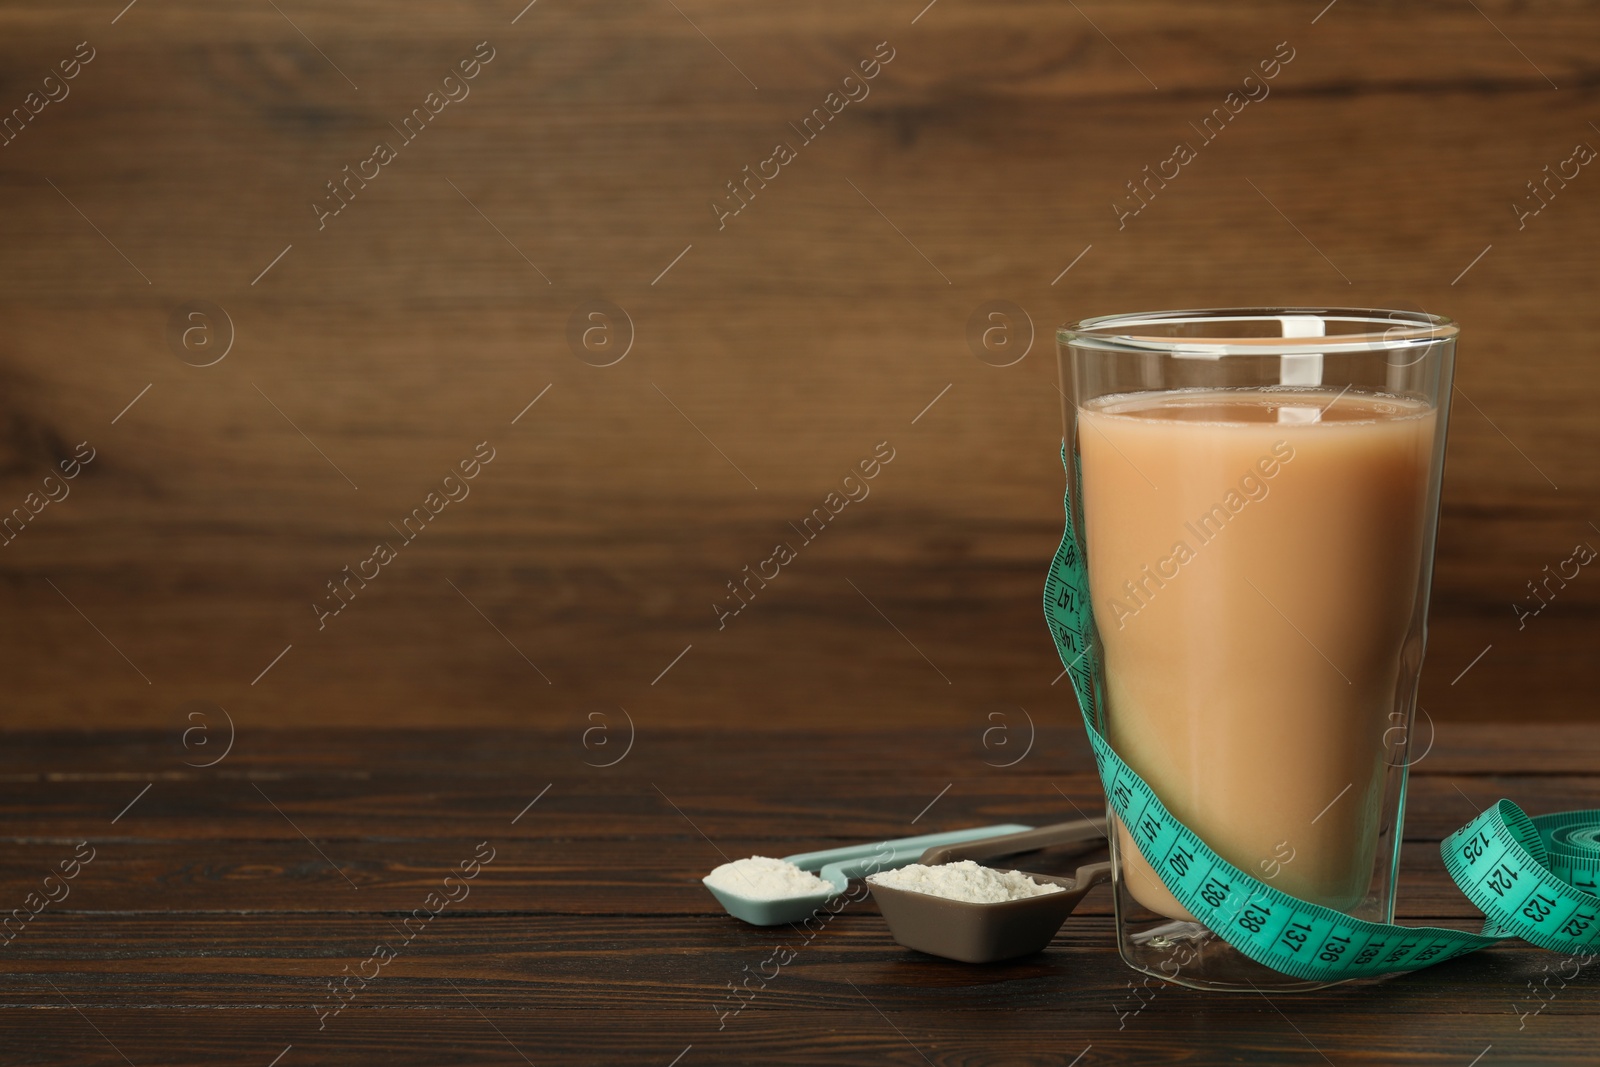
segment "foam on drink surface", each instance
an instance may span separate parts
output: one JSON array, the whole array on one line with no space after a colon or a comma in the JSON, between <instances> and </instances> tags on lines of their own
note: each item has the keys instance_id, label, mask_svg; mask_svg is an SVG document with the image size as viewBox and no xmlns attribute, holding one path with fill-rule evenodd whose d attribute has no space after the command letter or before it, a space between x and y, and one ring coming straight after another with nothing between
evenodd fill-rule
<instances>
[{"instance_id":1,"label":"foam on drink surface","mask_svg":"<svg viewBox=\"0 0 1600 1067\"><path fill-rule=\"evenodd\" d=\"M1279 388L1169 391L1102 397L1079 409L1080 484L1092 603L1104 650L1108 735L1122 758L1148 782L1171 811L1231 863L1291 894L1343 910L1354 908L1367 893L1376 856L1387 729L1395 724L1403 657L1421 655L1419 577L1424 539L1424 502L1437 415L1422 401L1354 390ZM1170 918L1191 918L1143 861L1126 831L1118 828L1124 880L1139 903Z\"/></svg>"}]
</instances>

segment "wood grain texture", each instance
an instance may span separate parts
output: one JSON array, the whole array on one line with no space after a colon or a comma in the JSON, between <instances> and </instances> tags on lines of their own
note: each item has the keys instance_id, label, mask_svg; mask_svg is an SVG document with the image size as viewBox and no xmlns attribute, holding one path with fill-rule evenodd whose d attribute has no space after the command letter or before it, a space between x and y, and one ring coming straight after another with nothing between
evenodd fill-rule
<instances>
[{"instance_id":1,"label":"wood grain texture","mask_svg":"<svg viewBox=\"0 0 1600 1067\"><path fill-rule=\"evenodd\" d=\"M648 730L679 724L967 724L1000 707L1070 715L1036 606L1043 565L1059 533L1059 405L1048 333L1057 321L1126 308L1281 303L1417 304L1464 322L1423 704L1438 721L1584 718L1594 689L1600 584L1586 573L1521 630L1511 606L1600 521L1590 268L1600 206L1586 170L1519 230L1510 203L1593 131L1595 13L1590 5L1308 4L834 4L758 10L726 1L503 4L217 6L177 0L112 11L98 1L0 7L0 106L15 107L83 39L96 56L0 155L0 508L17 505L79 440L97 448L96 462L0 553L6 724L37 726L166 726L189 700L220 702L249 730L288 725L554 725L623 706ZM867 499L849 509L720 632L713 604L881 440L897 450ZM483 440L498 457L420 538L321 631L311 605ZM1111 202L1286 40L1295 59L1178 178L1120 231ZM477 79L320 231L310 204L484 40L495 52ZM871 86L721 229L709 203L882 43L894 52ZM963 338L968 315L991 298L1025 307L1038 335L1026 359L1005 369L979 362ZM165 337L173 309L198 298L224 307L236 334L227 358L203 370L179 361ZM591 367L568 349L568 320L598 294L627 310L635 345L615 367Z\"/></svg>"},{"instance_id":2,"label":"wood grain texture","mask_svg":"<svg viewBox=\"0 0 1600 1067\"><path fill-rule=\"evenodd\" d=\"M711 1063L1064 1063L1091 1046L1081 1063L1303 1063L1469 1062L1491 1045L1499 1063L1586 1063L1600 1024L1589 968L1581 968L1537 1015L1530 988L1573 963L1513 942L1407 977L1260 1000L1166 987L1145 991L1141 1010L1116 951L1107 894L1093 893L1043 954L980 968L922 956L895 945L871 901L850 905L809 940L796 927L753 928L726 917L697 882L723 855L795 850L1003 820L1045 823L1100 804L1082 737L1047 735L1011 768L992 767L977 731L925 730L736 731L678 730L645 736L611 769L588 768L570 732L483 730L268 730L247 735L211 769L184 768L198 747L175 731L9 732L0 747L0 900L21 901L82 840L96 850L61 903L49 905L1 949L0 1035L6 1063L269 1064L372 1062L508 1064ZM1451 723L1413 770L1399 900L1403 920L1475 929L1477 917L1441 869L1436 840L1501 794L1536 812L1600 804L1600 777L1573 769L1597 744L1585 726ZM399 924L485 839L496 851L463 900L440 913L324 1028L328 982L400 940ZM729 1016L728 987L786 945L797 954L739 1014ZM1058 869L1048 853L1025 858L1029 869ZM952 778L951 787L924 816L915 813Z\"/></svg>"}]
</instances>

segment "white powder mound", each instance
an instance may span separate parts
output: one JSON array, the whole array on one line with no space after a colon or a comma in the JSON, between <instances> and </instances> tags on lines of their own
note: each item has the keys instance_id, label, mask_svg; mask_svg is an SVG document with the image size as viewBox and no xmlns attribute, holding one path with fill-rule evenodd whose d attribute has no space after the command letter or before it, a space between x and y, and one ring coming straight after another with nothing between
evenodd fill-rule
<instances>
[{"instance_id":1,"label":"white powder mound","mask_svg":"<svg viewBox=\"0 0 1600 1067\"><path fill-rule=\"evenodd\" d=\"M835 891L831 883L784 860L757 856L719 865L703 880L708 886L749 899L760 900L775 900Z\"/></svg>"},{"instance_id":2,"label":"white powder mound","mask_svg":"<svg viewBox=\"0 0 1600 1067\"><path fill-rule=\"evenodd\" d=\"M997 903L1060 892L1064 887L1051 883L1039 883L1020 871L1002 871L982 866L971 859L937 866L913 865L868 876L869 883L973 903Z\"/></svg>"}]
</instances>

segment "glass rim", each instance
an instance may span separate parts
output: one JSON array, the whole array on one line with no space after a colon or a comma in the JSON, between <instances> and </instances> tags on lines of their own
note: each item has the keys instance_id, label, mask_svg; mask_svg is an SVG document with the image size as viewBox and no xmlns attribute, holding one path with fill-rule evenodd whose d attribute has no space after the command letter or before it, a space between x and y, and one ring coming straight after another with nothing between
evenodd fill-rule
<instances>
[{"instance_id":1,"label":"glass rim","mask_svg":"<svg viewBox=\"0 0 1600 1067\"><path fill-rule=\"evenodd\" d=\"M1132 354L1164 354L1176 357L1203 358L1305 354L1343 354L1425 347L1453 340L1459 333L1459 324L1444 316L1422 311L1361 308L1259 307L1174 310L1096 316L1058 327L1057 343ZM1161 335L1160 328L1198 323L1261 322L1277 320L1284 334L1274 337ZM1326 333L1327 323L1365 323L1379 329L1332 334ZM1155 328L1141 333L1140 327Z\"/></svg>"}]
</instances>

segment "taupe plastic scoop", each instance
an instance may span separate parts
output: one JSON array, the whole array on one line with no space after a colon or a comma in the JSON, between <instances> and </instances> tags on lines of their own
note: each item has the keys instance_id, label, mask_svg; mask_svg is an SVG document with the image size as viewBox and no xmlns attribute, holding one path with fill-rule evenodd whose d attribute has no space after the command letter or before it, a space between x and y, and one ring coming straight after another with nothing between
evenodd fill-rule
<instances>
[{"instance_id":1,"label":"taupe plastic scoop","mask_svg":"<svg viewBox=\"0 0 1600 1067\"><path fill-rule=\"evenodd\" d=\"M1110 879L1110 862L1098 862L1080 867L1072 878L1028 873L1035 881L1063 886L1061 892L996 903L972 903L868 882L896 943L922 952L968 963L997 962L1043 951L1089 889ZM968 859L982 861L1062 844L1077 844L1076 854L1100 848L1106 833L1105 819L1091 819L1059 824L963 844L930 848L918 860L928 866Z\"/></svg>"}]
</instances>

